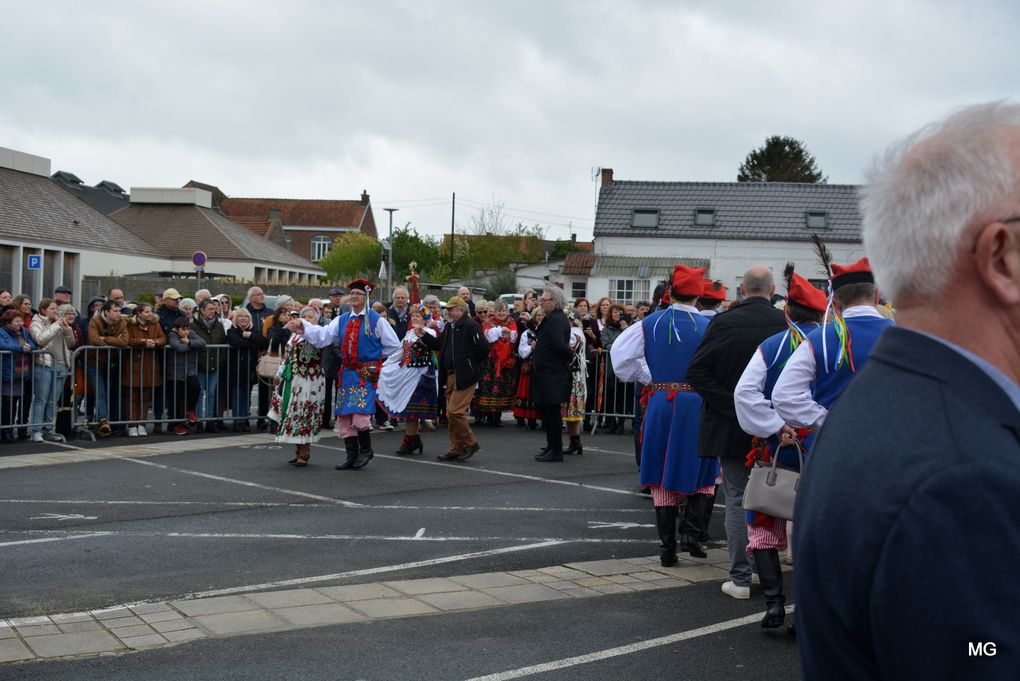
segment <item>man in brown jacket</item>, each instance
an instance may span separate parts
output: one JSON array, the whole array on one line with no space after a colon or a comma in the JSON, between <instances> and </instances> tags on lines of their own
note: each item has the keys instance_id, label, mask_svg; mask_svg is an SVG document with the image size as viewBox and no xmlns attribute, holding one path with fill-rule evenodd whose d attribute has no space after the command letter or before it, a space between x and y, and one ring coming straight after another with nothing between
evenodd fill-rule
<instances>
[{"instance_id":1,"label":"man in brown jacket","mask_svg":"<svg viewBox=\"0 0 1020 681\"><path fill-rule=\"evenodd\" d=\"M127 433L129 437L148 435L145 425L153 388L161 389L163 384L162 350L167 341L151 304L147 303L139 303L134 316L127 324L129 344L129 359L123 363L124 369L121 378L122 385L127 394L132 424L128 427Z\"/></svg>"},{"instance_id":2,"label":"man in brown jacket","mask_svg":"<svg viewBox=\"0 0 1020 681\"><path fill-rule=\"evenodd\" d=\"M126 321L121 317L121 303L109 299L89 321L88 330L88 345L95 347L86 351L85 358L85 369L88 382L95 395L96 410L94 416L95 432L98 437L107 437L112 431L109 420L119 421L121 413L121 396L119 386L119 370L121 349L128 346L128 335Z\"/></svg>"}]
</instances>

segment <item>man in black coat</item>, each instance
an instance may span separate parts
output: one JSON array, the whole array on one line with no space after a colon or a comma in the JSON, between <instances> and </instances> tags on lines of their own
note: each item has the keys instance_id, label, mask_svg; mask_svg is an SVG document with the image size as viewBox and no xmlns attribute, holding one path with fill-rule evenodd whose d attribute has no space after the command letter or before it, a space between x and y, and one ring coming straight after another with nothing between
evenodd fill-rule
<instances>
[{"instance_id":1,"label":"man in black coat","mask_svg":"<svg viewBox=\"0 0 1020 681\"><path fill-rule=\"evenodd\" d=\"M868 360L825 419L800 482L795 513L797 633L804 678L834 681L893 679L1016 679L1020 665L1020 579L1020 309L1020 188L1020 105L1000 103L969 107L895 146L872 172L861 202L865 245L880 291L897 303L896 326L883 330Z\"/></svg>"},{"instance_id":2,"label":"man in black coat","mask_svg":"<svg viewBox=\"0 0 1020 681\"><path fill-rule=\"evenodd\" d=\"M531 398L541 419L547 440L547 445L535 459L541 462L563 461L561 404L569 400L571 389L571 375L570 364L573 354L569 346L570 326L563 309L565 305L565 293L560 287L550 286L544 289L539 301L545 316L538 327L532 358Z\"/></svg>"},{"instance_id":3,"label":"man in black coat","mask_svg":"<svg viewBox=\"0 0 1020 681\"><path fill-rule=\"evenodd\" d=\"M450 451L436 457L443 461L465 461L479 451L480 447L469 425L467 415L479 378L481 368L489 354L489 345L479 324L467 314L469 305L461 298L454 295L447 304L447 313L449 320L438 340L429 334L423 334L422 339L426 346L439 353L439 381L446 389L448 428L451 445Z\"/></svg>"},{"instance_id":4,"label":"man in black coat","mask_svg":"<svg viewBox=\"0 0 1020 681\"><path fill-rule=\"evenodd\" d=\"M785 314L771 305L770 300L776 289L771 269L764 265L754 265L745 272L740 288L743 300L728 311L713 318L692 360L687 374L689 382L703 399L699 436L699 455L703 457L719 457L723 475L726 504L724 525L726 530L731 566L729 571L731 580L723 584L723 592L735 598L749 599L753 569L746 553L748 539L742 500L748 476L744 463L753 438L742 430L737 419L734 404L734 388L752 356L761 342L786 328Z\"/></svg>"}]
</instances>

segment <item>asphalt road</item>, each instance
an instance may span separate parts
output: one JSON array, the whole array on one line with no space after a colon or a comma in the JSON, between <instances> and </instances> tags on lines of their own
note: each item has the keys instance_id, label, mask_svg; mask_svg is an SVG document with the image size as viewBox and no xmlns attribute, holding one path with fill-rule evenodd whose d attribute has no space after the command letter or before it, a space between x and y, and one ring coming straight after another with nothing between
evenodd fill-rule
<instances>
[{"instance_id":1,"label":"asphalt road","mask_svg":"<svg viewBox=\"0 0 1020 681\"><path fill-rule=\"evenodd\" d=\"M298 470L286 465L291 449L273 444L191 451L184 439L179 453L153 457L4 470L0 487L0 548L5 586L0 593L0 618L79 611L144 600L164 600L202 593L305 578L316 586L539 568L577 561L652 556L657 546L650 501L638 493L629 436L585 436L586 454L555 465L532 460L544 437L511 426L476 431L484 449L467 464L440 463L433 456L446 450L445 431L426 434L426 455L403 458L383 454L396 448L400 433L374 434L377 456L365 471L335 471L341 443L330 436L313 449L311 466ZM325 627L273 634L218 638L124 655L0 666L0 678L92 679L231 678L386 679L466 679L592 653L733 620L764 610L760 594L750 601L735 601L719 593L719 581L691 587ZM541 679L601 678L646 679L662 676L732 679L799 679L794 640L751 624L537 674ZM722 511L717 509L710 528L714 538L722 539ZM499 549L511 551L463 560L463 555ZM125 445L135 441L123 439L75 446ZM447 559L436 566L405 566L430 559ZM382 571L373 575L346 575L366 568Z\"/></svg>"}]
</instances>

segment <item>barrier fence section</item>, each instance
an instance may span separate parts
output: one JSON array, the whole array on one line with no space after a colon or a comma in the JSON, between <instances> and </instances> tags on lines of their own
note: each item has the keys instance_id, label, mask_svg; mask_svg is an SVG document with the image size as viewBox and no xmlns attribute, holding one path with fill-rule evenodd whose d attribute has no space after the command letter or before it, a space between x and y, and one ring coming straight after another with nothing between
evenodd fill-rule
<instances>
[{"instance_id":1,"label":"barrier fence section","mask_svg":"<svg viewBox=\"0 0 1020 681\"><path fill-rule=\"evenodd\" d=\"M62 390L66 368L55 365L53 355L46 350L33 350L25 352L2 350L0 354L0 439L6 443L36 433L54 433L56 417L56 403Z\"/></svg>"},{"instance_id":2,"label":"barrier fence section","mask_svg":"<svg viewBox=\"0 0 1020 681\"><path fill-rule=\"evenodd\" d=\"M641 392L640 384L619 381L613 370L609 351L598 348L588 353L587 377L586 428L594 432L596 428L601 427L607 432L623 433L627 420L634 420L636 414L640 415L639 406L637 402Z\"/></svg>"},{"instance_id":3,"label":"barrier fence section","mask_svg":"<svg viewBox=\"0 0 1020 681\"><path fill-rule=\"evenodd\" d=\"M228 431L225 420L230 419L235 430L250 430L250 419L258 417L257 408L253 417L252 396L259 383L252 367L239 365L240 351L227 345L207 345L199 349L183 345L177 349L168 345L162 348L81 346L72 355L72 387L75 401L71 410L71 430L86 437L103 437L126 428L129 435L144 435L147 422L161 427L173 425L179 433L188 426Z\"/></svg>"}]
</instances>

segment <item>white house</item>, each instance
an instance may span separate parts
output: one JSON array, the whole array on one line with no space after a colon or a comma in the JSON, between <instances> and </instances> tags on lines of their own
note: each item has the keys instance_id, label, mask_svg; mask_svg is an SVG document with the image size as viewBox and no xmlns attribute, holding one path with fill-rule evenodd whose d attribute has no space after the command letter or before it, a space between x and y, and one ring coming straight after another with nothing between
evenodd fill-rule
<instances>
[{"instance_id":1,"label":"white house","mask_svg":"<svg viewBox=\"0 0 1020 681\"><path fill-rule=\"evenodd\" d=\"M815 232L823 238L837 263L851 263L864 256L856 185L777 183L735 183L626 181L614 180L612 169L603 169L594 232L594 259L568 258L562 271L568 293L594 300L605 295L622 302L649 300L656 285L667 278L675 263L707 268L707 275L726 284L732 299L744 271L752 264L764 263L780 274L789 260L808 279L823 280L810 236Z\"/></svg>"}]
</instances>

